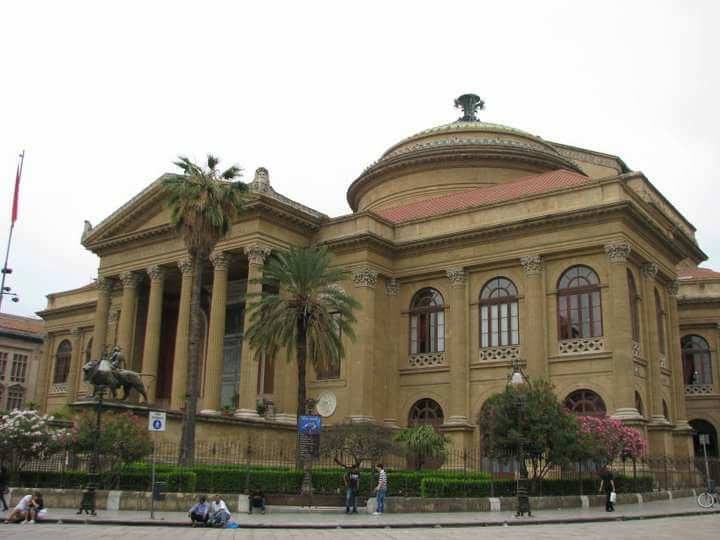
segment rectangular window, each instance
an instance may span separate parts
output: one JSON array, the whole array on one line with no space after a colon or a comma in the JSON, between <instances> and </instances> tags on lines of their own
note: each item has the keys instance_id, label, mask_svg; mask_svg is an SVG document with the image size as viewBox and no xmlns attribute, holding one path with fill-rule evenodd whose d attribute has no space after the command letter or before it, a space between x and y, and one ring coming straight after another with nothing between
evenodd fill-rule
<instances>
[{"instance_id":1,"label":"rectangular window","mask_svg":"<svg viewBox=\"0 0 720 540\"><path fill-rule=\"evenodd\" d=\"M0 352L0 381L6 380L5 379L5 373L7 364L8 354L7 352Z\"/></svg>"},{"instance_id":2,"label":"rectangular window","mask_svg":"<svg viewBox=\"0 0 720 540\"><path fill-rule=\"evenodd\" d=\"M19 354L13 354L13 362L11 371L10 382L25 382L27 369L28 359L27 355Z\"/></svg>"}]
</instances>

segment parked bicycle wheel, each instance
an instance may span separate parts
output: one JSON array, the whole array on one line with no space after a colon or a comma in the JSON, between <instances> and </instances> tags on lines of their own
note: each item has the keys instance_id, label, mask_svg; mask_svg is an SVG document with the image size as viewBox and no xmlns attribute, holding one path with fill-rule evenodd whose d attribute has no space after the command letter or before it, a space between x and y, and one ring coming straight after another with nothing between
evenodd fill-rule
<instances>
[{"instance_id":1,"label":"parked bicycle wheel","mask_svg":"<svg viewBox=\"0 0 720 540\"><path fill-rule=\"evenodd\" d=\"M698 505L704 508L711 508L715 502L715 498L713 494L706 492L699 494L697 499Z\"/></svg>"}]
</instances>

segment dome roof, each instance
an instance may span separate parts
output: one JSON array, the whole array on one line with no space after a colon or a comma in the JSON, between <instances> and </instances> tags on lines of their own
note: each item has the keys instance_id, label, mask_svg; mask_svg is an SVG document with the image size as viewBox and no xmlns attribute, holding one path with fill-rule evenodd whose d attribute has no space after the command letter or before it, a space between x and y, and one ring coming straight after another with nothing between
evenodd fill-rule
<instances>
[{"instance_id":1,"label":"dome roof","mask_svg":"<svg viewBox=\"0 0 720 540\"><path fill-rule=\"evenodd\" d=\"M560 169L573 170L582 173L574 163L559 154L553 145L534 135L512 127L479 121L475 113L484 104L475 94L465 94L455 101L456 106L463 108L464 114L457 121L426 129L407 138L390 147L376 162L372 164L353 182L348 190L348 203L355 210L391 204L402 199L402 192L419 196L408 181L396 190L387 185L379 192L368 197L368 192L394 178L427 170L468 168L475 169L468 175L476 179L459 180L457 171L445 176L436 173L434 186L426 185L423 190L434 195L442 194L444 178L449 178L446 192L506 181L532 173L539 173ZM499 170L496 180L491 179L493 170ZM476 169L488 168L484 176ZM517 175L509 174L509 169L517 170ZM479 174L483 180L477 180Z\"/></svg>"}]
</instances>

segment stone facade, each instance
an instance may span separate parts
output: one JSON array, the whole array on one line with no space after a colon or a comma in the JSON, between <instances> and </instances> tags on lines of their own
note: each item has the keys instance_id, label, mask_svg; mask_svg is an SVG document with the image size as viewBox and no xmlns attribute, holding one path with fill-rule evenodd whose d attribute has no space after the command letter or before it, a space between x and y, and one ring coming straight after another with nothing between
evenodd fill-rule
<instances>
[{"instance_id":1,"label":"stone facade","mask_svg":"<svg viewBox=\"0 0 720 540\"><path fill-rule=\"evenodd\" d=\"M42 320L5 314L0 314L0 411L10 410L16 408L23 408L33 403L37 403L36 388L36 382L41 368L44 346L44 324Z\"/></svg>"},{"instance_id":2,"label":"stone facade","mask_svg":"<svg viewBox=\"0 0 720 540\"><path fill-rule=\"evenodd\" d=\"M360 421L402 426L428 419L418 413L421 404L458 447L478 446L477 418L488 397L504 388L513 359L520 359L531 377L549 377L561 398L582 408L592 404L648 433L653 453L686 455L692 451L680 352L681 322L674 290L679 262L699 263L707 257L698 247L693 228L641 173L630 171L618 157L550 142L515 129L471 120L428 129L395 145L351 183L347 196L353 213L332 219L274 192L266 168L258 169L245 210L220 244L204 274L202 306L204 331L200 411L203 438L224 437L260 424L271 434L293 427L297 385L295 368L283 358L257 360L241 338L248 323L244 307L245 295L255 293L267 255L292 245L324 245L334 254L333 263L348 270L348 282L338 284L360 301L355 341L348 341L346 356L332 377L310 372L308 390L311 397L328 390L337 397L337 408L325 422ZM80 289L51 295L42 316L47 322L48 342L43 405L49 411L80 398L85 389L78 379L79 359L73 356L71 385L61 392L51 381L60 342L70 340L75 350L98 356L107 345L122 345L128 364L141 371L155 408L182 411L187 381L187 330L192 266L169 220L160 178L82 237L82 244L101 258L98 281ZM262 417L256 411L257 398L272 402L271 412ZM663 331L656 325L656 301L662 304Z\"/></svg>"}]
</instances>

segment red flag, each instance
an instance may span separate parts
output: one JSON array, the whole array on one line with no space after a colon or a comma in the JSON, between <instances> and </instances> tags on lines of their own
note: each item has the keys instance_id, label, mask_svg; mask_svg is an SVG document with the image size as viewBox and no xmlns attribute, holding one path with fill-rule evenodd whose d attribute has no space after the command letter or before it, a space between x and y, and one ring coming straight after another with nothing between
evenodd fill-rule
<instances>
[{"instance_id":1,"label":"red flag","mask_svg":"<svg viewBox=\"0 0 720 540\"><path fill-rule=\"evenodd\" d=\"M19 194L19 190L20 182L22 171L22 166L24 158L24 151L21 156L21 160L17 167L12 208L11 222L14 226L14 224L17 219L18 210Z\"/></svg>"}]
</instances>

